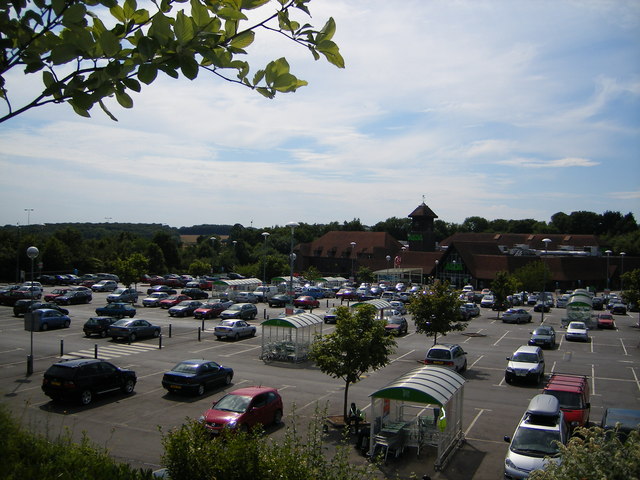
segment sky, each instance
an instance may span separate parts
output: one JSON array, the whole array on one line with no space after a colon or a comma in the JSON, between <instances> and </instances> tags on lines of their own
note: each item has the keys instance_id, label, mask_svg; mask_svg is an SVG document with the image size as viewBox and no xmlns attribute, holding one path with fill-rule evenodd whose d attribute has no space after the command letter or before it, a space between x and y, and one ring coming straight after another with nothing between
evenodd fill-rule
<instances>
[{"instance_id":1,"label":"sky","mask_svg":"<svg viewBox=\"0 0 640 480\"><path fill-rule=\"evenodd\" d=\"M259 228L281 226L292 221L314 224L358 220L369 226L392 217L406 218L423 200L443 222L461 223L471 215L492 219L533 219L549 222L554 213L579 211L632 213L640 223L640 3L636 0L402 0L313 0L309 6L313 18L298 17L320 28L330 16L337 22L336 40L347 66L341 70L270 32L259 32L247 58L254 71L273 58L286 57L293 73L310 85L270 100L250 90L201 73L196 81L163 77L133 95L134 109L126 110L108 101L116 123L94 107L90 120L76 115L67 104L37 108L0 125L0 225L82 222L160 223L175 227L205 224L240 224ZM40 78L15 71L6 77L14 108L39 91Z\"/></svg>"}]
</instances>

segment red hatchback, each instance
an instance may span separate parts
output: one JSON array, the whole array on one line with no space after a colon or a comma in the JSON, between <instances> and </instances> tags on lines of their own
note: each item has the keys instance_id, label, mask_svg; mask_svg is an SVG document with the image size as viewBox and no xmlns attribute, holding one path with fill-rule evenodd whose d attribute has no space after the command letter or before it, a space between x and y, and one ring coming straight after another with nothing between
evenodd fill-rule
<instances>
[{"instance_id":1,"label":"red hatchback","mask_svg":"<svg viewBox=\"0 0 640 480\"><path fill-rule=\"evenodd\" d=\"M181 294L178 294L169 296L165 299L161 300L159 306L164 309L168 309L179 304L181 302L185 300L192 300L189 296Z\"/></svg>"},{"instance_id":2,"label":"red hatchback","mask_svg":"<svg viewBox=\"0 0 640 480\"><path fill-rule=\"evenodd\" d=\"M319 308L320 304L318 300L311 296L301 296L295 299L294 299L293 303L294 307L305 308Z\"/></svg>"},{"instance_id":3,"label":"red hatchback","mask_svg":"<svg viewBox=\"0 0 640 480\"><path fill-rule=\"evenodd\" d=\"M283 415L283 401L276 388L253 386L238 389L225 395L203 414L200 420L211 433L219 434L221 430L226 428L247 431L257 425L265 426L280 423Z\"/></svg>"},{"instance_id":4,"label":"red hatchback","mask_svg":"<svg viewBox=\"0 0 640 480\"><path fill-rule=\"evenodd\" d=\"M609 313L601 313L597 315L597 327L600 328L604 328L615 329L615 324L613 315Z\"/></svg>"}]
</instances>

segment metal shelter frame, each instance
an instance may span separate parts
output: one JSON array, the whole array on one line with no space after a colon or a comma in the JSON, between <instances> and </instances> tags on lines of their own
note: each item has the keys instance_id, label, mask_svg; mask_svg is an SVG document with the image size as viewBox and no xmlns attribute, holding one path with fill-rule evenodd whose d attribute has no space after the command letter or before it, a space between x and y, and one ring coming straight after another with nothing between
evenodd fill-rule
<instances>
[{"instance_id":1,"label":"metal shelter frame","mask_svg":"<svg viewBox=\"0 0 640 480\"><path fill-rule=\"evenodd\" d=\"M353 303L349 308L354 308L358 306L367 304L372 305L378 310L378 319L385 319L385 311L388 311L393 308L389 301L384 300L380 299L373 299L355 303Z\"/></svg>"},{"instance_id":2,"label":"metal shelter frame","mask_svg":"<svg viewBox=\"0 0 640 480\"><path fill-rule=\"evenodd\" d=\"M592 297L584 290L576 290L569 298L566 307L566 317L561 319L562 326L565 327L572 321L583 321L588 328L593 328L597 326L597 322L592 314Z\"/></svg>"},{"instance_id":3,"label":"metal shelter frame","mask_svg":"<svg viewBox=\"0 0 640 480\"><path fill-rule=\"evenodd\" d=\"M266 362L277 361L302 362L307 360L310 347L316 335L322 335L323 320L320 316L310 313L303 313L295 315L269 319L261 323L262 333L262 345L260 358Z\"/></svg>"},{"instance_id":4,"label":"metal shelter frame","mask_svg":"<svg viewBox=\"0 0 640 480\"><path fill-rule=\"evenodd\" d=\"M253 292L257 287L263 284L262 280L255 278L244 278L246 279L222 280L217 280L213 282L212 289L212 298L216 298L213 296L216 294L225 296L231 300L233 300L235 296L235 292L242 291L249 291Z\"/></svg>"},{"instance_id":5,"label":"metal shelter frame","mask_svg":"<svg viewBox=\"0 0 640 480\"><path fill-rule=\"evenodd\" d=\"M386 386L370 395L372 418L370 436L370 456L381 454L386 458L391 453L399 456L405 448L416 447L418 456L422 448L430 446L437 449L435 465L436 470L442 469L453 452L464 440L462 425L464 387L465 379L453 370L430 365L426 365L413 370L398 378Z\"/></svg>"}]
</instances>

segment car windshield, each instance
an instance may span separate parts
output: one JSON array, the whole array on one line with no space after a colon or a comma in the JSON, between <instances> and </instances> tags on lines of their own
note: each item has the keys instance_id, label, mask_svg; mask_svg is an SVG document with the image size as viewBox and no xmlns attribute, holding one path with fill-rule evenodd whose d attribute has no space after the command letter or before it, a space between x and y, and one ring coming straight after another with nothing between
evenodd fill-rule
<instances>
[{"instance_id":1,"label":"car windshield","mask_svg":"<svg viewBox=\"0 0 640 480\"><path fill-rule=\"evenodd\" d=\"M516 362L529 363L537 363L538 359L537 355L533 353L518 352L513 355L512 360L512 361Z\"/></svg>"},{"instance_id":2,"label":"car windshield","mask_svg":"<svg viewBox=\"0 0 640 480\"><path fill-rule=\"evenodd\" d=\"M191 374L196 373L197 369L197 365L196 364L186 363L179 363L171 370L174 372L183 373L187 373Z\"/></svg>"},{"instance_id":3,"label":"car windshield","mask_svg":"<svg viewBox=\"0 0 640 480\"><path fill-rule=\"evenodd\" d=\"M117 326L128 326L131 321L132 320L122 319L117 321L112 325Z\"/></svg>"},{"instance_id":4,"label":"car windshield","mask_svg":"<svg viewBox=\"0 0 640 480\"><path fill-rule=\"evenodd\" d=\"M404 321L404 319L400 317L392 317L387 320L388 325L389 324L402 324Z\"/></svg>"},{"instance_id":5,"label":"car windshield","mask_svg":"<svg viewBox=\"0 0 640 480\"><path fill-rule=\"evenodd\" d=\"M246 411L252 399L250 396L244 396L240 395L228 394L212 407L216 410L229 411L238 413L242 413Z\"/></svg>"},{"instance_id":6,"label":"car windshield","mask_svg":"<svg viewBox=\"0 0 640 480\"><path fill-rule=\"evenodd\" d=\"M192 303L189 301L183 301L179 303L178 306L188 306Z\"/></svg>"},{"instance_id":7,"label":"car windshield","mask_svg":"<svg viewBox=\"0 0 640 480\"><path fill-rule=\"evenodd\" d=\"M120 294L125 292L125 289L123 288L118 288L112 293L116 294Z\"/></svg>"},{"instance_id":8,"label":"car windshield","mask_svg":"<svg viewBox=\"0 0 640 480\"><path fill-rule=\"evenodd\" d=\"M533 331L534 335L550 335L550 331L548 328L540 327Z\"/></svg>"},{"instance_id":9,"label":"car windshield","mask_svg":"<svg viewBox=\"0 0 640 480\"><path fill-rule=\"evenodd\" d=\"M552 390L548 390L543 393L552 395L557 398L562 409L581 409L585 407L582 404L582 396L578 393L562 391Z\"/></svg>"},{"instance_id":10,"label":"car windshield","mask_svg":"<svg viewBox=\"0 0 640 480\"><path fill-rule=\"evenodd\" d=\"M584 323L580 322L572 322L569 324L569 328L572 329L577 329L582 330L586 329L586 327Z\"/></svg>"},{"instance_id":11,"label":"car windshield","mask_svg":"<svg viewBox=\"0 0 640 480\"><path fill-rule=\"evenodd\" d=\"M89 318L86 323L88 325L97 325L101 322L96 318Z\"/></svg>"},{"instance_id":12,"label":"car windshield","mask_svg":"<svg viewBox=\"0 0 640 480\"><path fill-rule=\"evenodd\" d=\"M445 349L433 349L428 352L428 358L437 359L450 359L451 357L450 351Z\"/></svg>"},{"instance_id":13,"label":"car windshield","mask_svg":"<svg viewBox=\"0 0 640 480\"><path fill-rule=\"evenodd\" d=\"M219 324L220 326L233 327L235 324L235 322L230 320L224 320Z\"/></svg>"},{"instance_id":14,"label":"car windshield","mask_svg":"<svg viewBox=\"0 0 640 480\"><path fill-rule=\"evenodd\" d=\"M152 299L153 298L165 298L166 296L166 294L161 292L155 292L151 294Z\"/></svg>"},{"instance_id":15,"label":"car windshield","mask_svg":"<svg viewBox=\"0 0 640 480\"><path fill-rule=\"evenodd\" d=\"M560 442L560 436L558 431L535 429L523 427L517 430L511 443L510 450L519 454L538 457L551 456L558 456L559 447L556 442Z\"/></svg>"},{"instance_id":16,"label":"car windshield","mask_svg":"<svg viewBox=\"0 0 640 480\"><path fill-rule=\"evenodd\" d=\"M230 305L229 310L237 311L242 309L242 305L240 304L235 304L231 306Z\"/></svg>"}]
</instances>

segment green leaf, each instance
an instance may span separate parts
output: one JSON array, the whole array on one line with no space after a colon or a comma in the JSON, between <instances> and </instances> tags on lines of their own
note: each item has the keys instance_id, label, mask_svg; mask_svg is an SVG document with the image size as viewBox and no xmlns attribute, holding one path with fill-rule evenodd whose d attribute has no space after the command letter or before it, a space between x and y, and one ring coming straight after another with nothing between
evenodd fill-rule
<instances>
[{"instance_id":1,"label":"green leaf","mask_svg":"<svg viewBox=\"0 0 640 480\"><path fill-rule=\"evenodd\" d=\"M269 2L271 0L242 0L241 5L241 9L246 10L254 9L259 7Z\"/></svg>"},{"instance_id":2,"label":"green leaf","mask_svg":"<svg viewBox=\"0 0 640 480\"><path fill-rule=\"evenodd\" d=\"M129 95L124 92L120 92L116 91L115 96L116 94L116 99L121 106L125 108L132 108L133 106L133 101Z\"/></svg>"},{"instance_id":3,"label":"green leaf","mask_svg":"<svg viewBox=\"0 0 640 480\"><path fill-rule=\"evenodd\" d=\"M278 91L283 92L292 92L296 90L300 87L307 85L307 81L297 79L294 75L288 73L280 76L276 78L272 85L272 88Z\"/></svg>"},{"instance_id":4,"label":"green leaf","mask_svg":"<svg viewBox=\"0 0 640 480\"><path fill-rule=\"evenodd\" d=\"M157 50L156 42L151 38L145 36L140 38L137 45L138 51L143 61L147 61L153 58Z\"/></svg>"},{"instance_id":5,"label":"green leaf","mask_svg":"<svg viewBox=\"0 0 640 480\"><path fill-rule=\"evenodd\" d=\"M264 78L265 74L265 70L261 69L256 72L253 78L253 85L256 85Z\"/></svg>"},{"instance_id":6,"label":"green leaf","mask_svg":"<svg viewBox=\"0 0 640 480\"><path fill-rule=\"evenodd\" d=\"M179 11L177 15L174 29L177 41L182 45L186 44L192 40L194 36L194 30L193 23L190 17L186 16L183 11Z\"/></svg>"},{"instance_id":7,"label":"green leaf","mask_svg":"<svg viewBox=\"0 0 640 480\"><path fill-rule=\"evenodd\" d=\"M77 106L72 100L67 101L72 107L76 114L77 114L83 117L90 118L91 116L87 110Z\"/></svg>"},{"instance_id":8,"label":"green leaf","mask_svg":"<svg viewBox=\"0 0 640 480\"><path fill-rule=\"evenodd\" d=\"M229 45L235 48L242 49L250 46L253 42L256 34L252 31L245 31L237 36L235 36Z\"/></svg>"},{"instance_id":9,"label":"green leaf","mask_svg":"<svg viewBox=\"0 0 640 480\"><path fill-rule=\"evenodd\" d=\"M156 65L152 64L145 63L140 66L138 70L138 79L142 82L148 85L154 81L157 76L157 69Z\"/></svg>"},{"instance_id":10,"label":"green leaf","mask_svg":"<svg viewBox=\"0 0 640 480\"><path fill-rule=\"evenodd\" d=\"M140 9L140 10L135 11L132 17L131 18L134 23L138 25L145 24L149 21L150 17L148 10L144 9Z\"/></svg>"},{"instance_id":11,"label":"green leaf","mask_svg":"<svg viewBox=\"0 0 640 480\"><path fill-rule=\"evenodd\" d=\"M53 10L56 15L61 15L64 10L66 6L66 0L52 0L51 3Z\"/></svg>"},{"instance_id":12,"label":"green leaf","mask_svg":"<svg viewBox=\"0 0 640 480\"><path fill-rule=\"evenodd\" d=\"M137 7L136 0L125 0L123 8L123 11L126 19L128 20L132 18L135 12Z\"/></svg>"},{"instance_id":13,"label":"green leaf","mask_svg":"<svg viewBox=\"0 0 640 480\"><path fill-rule=\"evenodd\" d=\"M199 27L203 27L208 24L211 20L208 9L198 0L191 0L191 13L194 23Z\"/></svg>"},{"instance_id":14,"label":"green leaf","mask_svg":"<svg viewBox=\"0 0 640 480\"><path fill-rule=\"evenodd\" d=\"M180 56L180 67L182 72L184 76L192 80L196 78L198 74L199 68L198 64L195 59L191 56L185 55Z\"/></svg>"},{"instance_id":15,"label":"green leaf","mask_svg":"<svg viewBox=\"0 0 640 480\"><path fill-rule=\"evenodd\" d=\"M90 110L94 103L92 96L82 91L76 91L72 96L73 103L78 107L85 110Z\"/></svg>"},{"instance_id":16,"label":"green leaf","mask_svg":"<svg viewBox=\"0 0 640 480\"><path fill-rule=\"evenodd\" d=\"M140 92L141 90L141 86L139 82L133 78L126 78L122 79L122 82L127 88L136 92Z\"/></svg>"},{"instance_id":17,"label":"green leaf","mask_svg":"<svg viewBox=\"0 0 640 480\"><path fill-rule=\"evenodd\" d=\"M260 87L256 88L256 91L267 98L271 99L274 98L274 94L273 93L270 89L263 87Z\"/></svg>"},{"instance_id":18,"label":"green leaf","mask_svg":"<svg viewBox=\"0 0 640 480\"><path fill-rule=\"evenodd\" d=\"M46 88L48 89L55 85L56 81L54 76L50 71L46 70L44 71L43 72L43 82Z\"/></svg>"},{"instance_id":19,"label":"green leaf","mask_svg":"<svg viewBox=\"0 0 640 480\"><path fill-rule=\"evenodd\" d=\"M223 8L216 12L219 17L226 20L240 21L241 20L247 20L247 17L239 10L227 7L223 7Z\"/></svg>"},{"instance_id":20,"label":"green leaf","mask_svg":"<svg viewBox=\"0 0 640 480\"><path fill-rule=\"evenodd\" d=\"M118 121L116 117L113 115L111 113L107 108L101 99L100 101L98 102L102 110L114 121Z\"/></svg>"},{"instance_id":21,"label":"green leaf","mask_svg":"<svg viewBox=\"0 0 640 480\"><path fill-rule=\"evenodd\" d=\"M67 63L77 57L76 49L71 45L63 43L56 46L52 49L49 59L55 65L59 65Z\"/></svg>"},{"instance_id":22,"label":"green leaf","mask_svg":"<svg viewBox=\"0 0 640 480\"><path fill-rule=\"evenodd\" d=\"M329 62L334 65L340 68L344 68L345 66L344 60L339 52L339 48L333 41L325 40L317 45L317 50L324 55Z\"/></svg>"},{"instance_id":23,"label":"green leaf","mask_svg":"<svg viewBox=\"0 0 640 480\"><path fill-rule=\"evenodd\" d=\"M118 21L122 22L126 22L126 16L123 9L120 5L116 5L111 8L110 7L110 12L114 18L115 17Z\"/></svg>"},{"instance_id":24,"label":"green leaf","mask_svg":"<svg viewBox=\"0 0 640 480\"><path fill-rule=\"evenodd\" d=\"M322 30L318 34L316 41L319 42L326 40L331 40L336 30L336 26L335 22L333 18L329 18Z\"/></svg>"},{"instance_id":25,"label":"green leaf","mask_svg":"<svg viewBox=\"0 0 640 480\"><path fill-rule=\"evenodd\" d=\"M77 24L86 25L85 16L87 12L85 5L81 4L75 3L68 8L64 13L62 21L63 25L70 27Z\"/></svg>"},{"instance_id":26,"label":"green leaf","mask_svg":"<svg viewBox=\"0 0 640 480\"><path fill-rule=\"evenodd\" d=\"M111 31L107 30L100 35L98 39L98 43L106 55L106 56L111 57L121 50L120 44L118 39Z\"/></svg>"},{"instance_id":27,"label":"green leaf","mask_svg":"<svg viewBox=\"0 0 640 480\"><path fill-rule=\"evenodd\" d=\"M173 33L171 30L171 24L169 18L161 13L157 13L159 14L154 15L151 26L148 33L150 36L157 40L160 45L165 45L167 41L173 38Z\"/></svg>"},{"instance_id":28,"label":"green leaf","mask_svg":"<svg viewBox=\"0 0 640 480\"><path fill-rule=\"evenodd\" d=\"M169 76L176 79L179 78L179 74L172 68L166 65L160 65L157 67Z\"/></svg>"}]
</instances>

